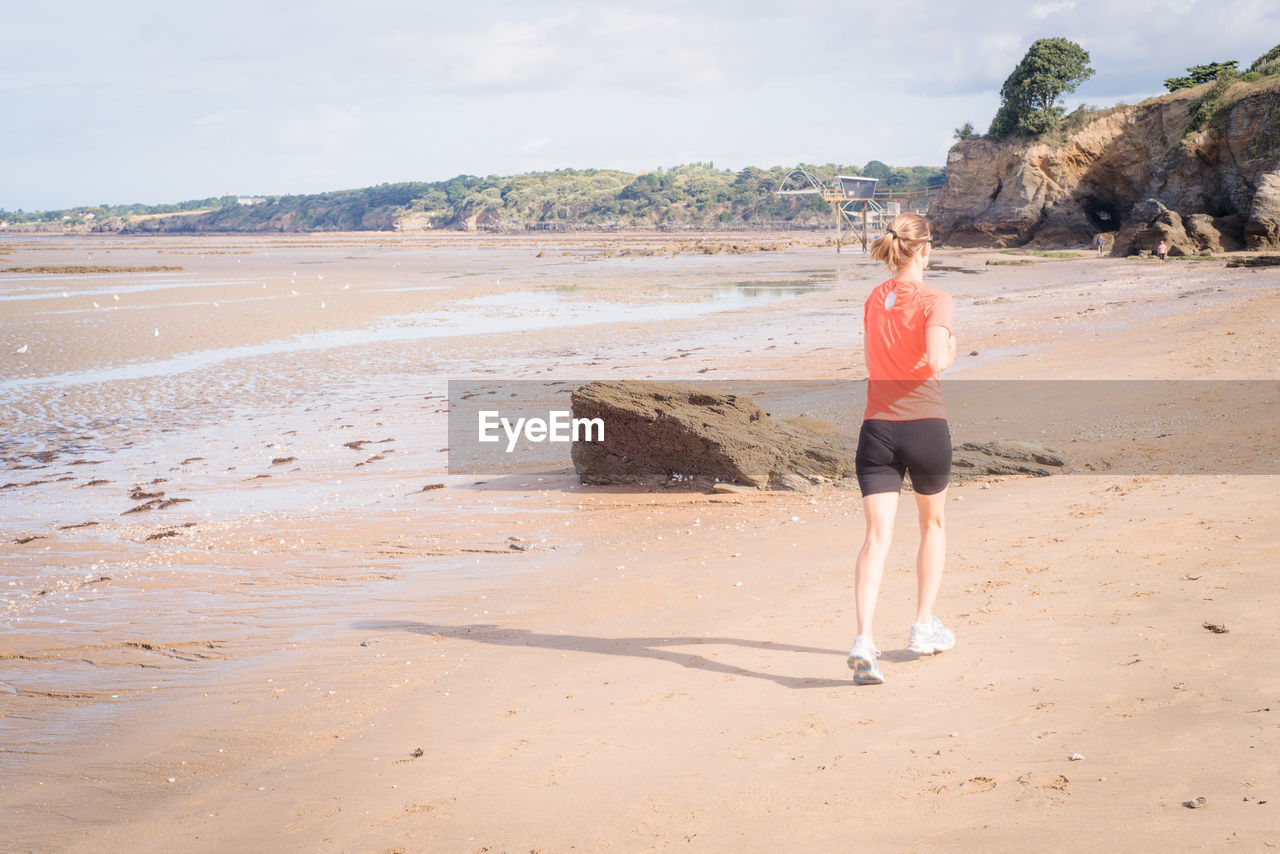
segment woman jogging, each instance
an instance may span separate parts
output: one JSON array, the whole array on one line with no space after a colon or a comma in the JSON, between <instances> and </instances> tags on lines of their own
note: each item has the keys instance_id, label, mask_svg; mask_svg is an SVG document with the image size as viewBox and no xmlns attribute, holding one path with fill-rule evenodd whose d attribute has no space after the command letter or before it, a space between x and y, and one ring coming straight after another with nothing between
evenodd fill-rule
<instances>
[{"instance_id":1,"label":"woman jogging","mask_svg":"<svg viewBox=\"0 0 1280 854\"><path fill-rule=\"evenodd\" d=\"M918 590L917 610L907 649L924 655L953 648L956 638L932 613L942 574L945 555L944 510L953 450L938 377L956 358L956 341L951 333L953 301L950 295L923 283L923 270L928 266L932 240L929 224L917 214L902 214L872 246L871 257L884 263L893 276L875 288L864 305L864 330L868 383L867 404L857 447L856 470L866 518L866 538L857 559L855 574L857 635L847 661L856 684L883 683L872 632L873 617L905 473L910 473L919 517L921 537L916 566Z\"/></svg>"}]
</instances>

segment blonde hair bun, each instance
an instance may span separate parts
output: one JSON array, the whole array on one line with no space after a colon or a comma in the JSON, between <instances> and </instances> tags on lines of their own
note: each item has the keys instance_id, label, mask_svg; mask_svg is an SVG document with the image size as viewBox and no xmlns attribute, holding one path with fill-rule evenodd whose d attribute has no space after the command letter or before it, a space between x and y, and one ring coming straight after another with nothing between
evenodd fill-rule
<instances>
[{"instance_id":1,"label":"blonde hair bun","mask_svg":"<svg viewBox=\"0 0 1280 854\"><path fill-rule=\"evenodd\" d=\"M872 258L885 264L890 272L895 272L908 264L921 245L931 240L931 229L925 218L913 213L897 215L884 234L872 243L870 253Z\"/></svg>"}]
</instances>

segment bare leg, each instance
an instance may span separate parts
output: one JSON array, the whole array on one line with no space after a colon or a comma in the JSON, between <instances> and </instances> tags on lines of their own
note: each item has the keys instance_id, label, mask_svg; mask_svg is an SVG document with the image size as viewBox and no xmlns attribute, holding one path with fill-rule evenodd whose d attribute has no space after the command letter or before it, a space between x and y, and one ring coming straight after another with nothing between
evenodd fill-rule
<instances>
[{"instance_id":1,"label":"bare leg","mask_svg":"<svg viewBox=\"0 0 1280 854\"><path fill-rule=\"evenodd\" d=\"M855 596L857 620L857 634L871 636L874 612L892 535L898 500L898 493L875 493L863 497L864 514L866 518L866 537L857 559L855 570Z\"/></svg>"},{"instance_id":2,"label":"bare leg","mask_svg":"<svg viewBox=\"0 0 1280 854\"><path fill-rule=\"evenodd\" d=\"M921 537L917 560L918 604L916 623L926 623L931 619L933 606L940 586L945 560L945 536L944 513L947 490L933 495L916 495Z\"/></svg>"}]
</instances>

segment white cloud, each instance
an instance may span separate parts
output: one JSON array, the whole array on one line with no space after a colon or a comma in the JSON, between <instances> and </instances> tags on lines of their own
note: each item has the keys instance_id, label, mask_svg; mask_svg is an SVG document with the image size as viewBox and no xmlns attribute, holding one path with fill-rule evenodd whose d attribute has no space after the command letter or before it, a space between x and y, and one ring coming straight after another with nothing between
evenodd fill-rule
<instances>
[{"instance_id":1,"label":"white cloud","mask_svg":"<svg viewBox=\"0 0 1280 854\"><path fill-rule=\"evenodd\" d=\"M505 17L477 28L467 24L455 32L405 32L377 38L378 52L409 74L419 76L419 85L433 92L469 94L520 91L549 91L565 87L617 87L621 89L668 90L719 86L726 76L720 62L721 47L713 34L694 32L679 17L613 8L570 12L558 15L539 14L536 7L527 7L521 17Z\"/></svg>"},{"instance_id":2,"label":"white cloud","mask_svg":"<svg viewBox=\"0 0 1280 854\"><path fill-rule=\"evenodd\" d=\"M1042 20L1054 15L1073 10L1076 6L1075 0L1060 0L1060 2L1052 2L1035 4L1031 6L1030 11L1031 17L1037 20Z\"/></svg>"}]
</instances>

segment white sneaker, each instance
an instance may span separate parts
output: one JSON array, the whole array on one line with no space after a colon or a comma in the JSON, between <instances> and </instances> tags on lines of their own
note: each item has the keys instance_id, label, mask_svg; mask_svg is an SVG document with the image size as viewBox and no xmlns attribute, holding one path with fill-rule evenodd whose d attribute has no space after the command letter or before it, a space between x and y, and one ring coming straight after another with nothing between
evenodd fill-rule
<instances>
[{"instance_id":1,"label":"white sneaker","mask_svg":"<svg viewBox=\"0 0 1280 854\"><path fill-rule=\"evenodd\" d=\"M859 685L876 684L882 684L885 680L875 660L880 656L880 652L866 635L860 635L855 638L853 646L847 660L848 666L854 672L853 679L854 683Z\"/></svg>"},{"instance_id":2,"label":"white sneaker","mask_svg":"<svg viewBox=\"0 0 1280 854\"><path fill-rule=\"evenodd\" d=\"M952 649L955 644L955 634L944 626L935 615L928 623L912 623L910 631L910 638L906 650L920 654L931 654Z\"/></svg>"}]
</instances>

